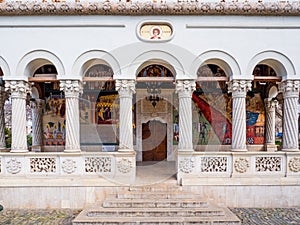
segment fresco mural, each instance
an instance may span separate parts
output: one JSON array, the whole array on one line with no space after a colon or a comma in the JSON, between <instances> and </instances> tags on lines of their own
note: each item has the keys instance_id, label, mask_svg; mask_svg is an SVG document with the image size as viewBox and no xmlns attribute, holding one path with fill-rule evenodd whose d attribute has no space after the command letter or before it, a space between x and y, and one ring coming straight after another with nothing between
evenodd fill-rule
<instances>
[{"instance_id":1,"label":"fresco mural","mask_svg":"<svg viewBox=\"0 0 300 225\"><path fill-rule=\"evenodd\" d=\"M226 82L224 81L205 81L196 83L196 91L192 94L193 106L193 141L194 145L230 145L232 138L232 98L231 94L228 94ZM249 92L246 98L246 112L247 144L264 144L264 137L265 115L264 105L261 94L263 91L260 86L256 86L252 92ZM205 65L207 66L200 67L198 71L198 76L205 77L222 77L226 76L223 70L219 67L215 65ZM178 132L179 128L178 123L178 112L174 108L173 113L173 128L174 136L173 140L174 144L178 144L179 137Z\"/></svg>"},{"instance_id":2,"label":"fresco mural","mask_svg":"<svg viewBox=\"0 0 300 225\"><path fill-rule=\"evenodd\" d=\"M47 99L46 97L45 106L45 111L43 117L43 145L48 146L61 146L65 145L65 135L66 131L65 127L66 123L65 116L66 105L64 96L62 95L50 95Z\"/></svg>"}]
</instances>

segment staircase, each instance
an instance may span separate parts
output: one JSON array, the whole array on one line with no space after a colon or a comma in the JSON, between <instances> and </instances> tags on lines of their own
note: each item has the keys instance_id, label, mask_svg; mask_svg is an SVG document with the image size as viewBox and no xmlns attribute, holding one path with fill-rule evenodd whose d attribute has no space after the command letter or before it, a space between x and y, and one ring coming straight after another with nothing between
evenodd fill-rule
<instances>
[{"instance_id":1,"label":"staircase","mask_svg":"<svg viewBox=\"0 0 300 225\"><path fill-rule=\"evenodd\" d=\"M108 196L103 202L99 203L88 209L83 210L73 221L73 225L92 225L96 224L101 225L115 225L119 224L126 225L134 225L138 224L153 225L168 225L166 224L175 225L203 224L208 225L240 225L239 219L228 209L224 207L220 207L210 202L203 200L199 195L189 192L184 192L177 186L161 186L130 187L128 191L123 191L114 196Z\"/></svg>"}]
</instances>

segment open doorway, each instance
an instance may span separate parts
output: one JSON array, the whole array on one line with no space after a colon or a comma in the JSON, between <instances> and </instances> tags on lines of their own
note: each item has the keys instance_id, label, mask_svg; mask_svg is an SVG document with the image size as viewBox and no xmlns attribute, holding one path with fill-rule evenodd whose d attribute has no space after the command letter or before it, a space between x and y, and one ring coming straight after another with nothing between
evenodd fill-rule
<instances>
[{"instance_id":1,"label":"open doorway","mask_svg":"<svg viewBox=\"0 0 300 225\"><path fill-rule=\"evenodd\" d=\"M156 120L151 120L146 123L142 123L142 155L143 161L161 161L166 159L167 157L167 124Z\"/></svg>"}]
</instances>

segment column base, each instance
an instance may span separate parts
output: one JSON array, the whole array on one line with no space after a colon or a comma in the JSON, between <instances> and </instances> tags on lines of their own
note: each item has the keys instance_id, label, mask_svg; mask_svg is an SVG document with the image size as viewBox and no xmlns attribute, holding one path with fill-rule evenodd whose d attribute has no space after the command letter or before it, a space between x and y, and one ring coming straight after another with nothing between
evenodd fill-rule
<instances>
[{"instance_id":1,"label":"column base","mask_svg":"<svg viewBox=\"0 0 300 225\"><path fill-rule=\"evenodd\" d=\"M285 150L283 147L282 151L287 152L299 152L299 149L294 149L296 148L290 149L285 148Z\"/></svg>"},{"instance_id":2,"label":"column base","mask_svg":"<svg viewBox=\"0 0 300 225\"><path fill-rule=\"evenodd\" d=\"M76 153L81 152L81 149L65 149L64 152L67 153Z\"/></svg>"},{"instance_id":3,"label":"column base","mask_svg":"<svg viewBox=\"0 0 300 225\"><path fill-rule=\"evenodd\" d=\"M265 144L265 150L268 152L273 152L277 151L277 146L274 144L267 144L269 143Z\"/></svg>"},{"instance_id":4,"label":"column base","mask_svg":"<svg viewBox=\"0 0 300 225\"><path fill-rule=\"evenodd\" d=\"M26 153L30 151L27 149L13 149L9 152L14 153Z\"/></svg>"},{"instance_id":5,"label":"column base","mask_svg":"<svg viewBox=\"0 0 300 225\"><path fill-rule=\"evenodd\" d=\"M230 149L230 151L235 152L246 152L249 150L247 149Z\"/></svg>"}]
</instances>

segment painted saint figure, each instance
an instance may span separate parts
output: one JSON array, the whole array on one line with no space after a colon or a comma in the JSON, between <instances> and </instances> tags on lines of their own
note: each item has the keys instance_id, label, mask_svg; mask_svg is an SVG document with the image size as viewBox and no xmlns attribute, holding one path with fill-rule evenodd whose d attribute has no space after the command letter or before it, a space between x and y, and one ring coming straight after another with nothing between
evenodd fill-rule
<instances>
[{"instance_id":1,"label":"painted saint figure","mask_svg":"<svg viewBox=\"0 0 300 225\"><path fill-rule=\"evenodd\" d=\"M161 36L162 32L160 27L156 26L152 28L150 33L151 33L150 39L156 40L154 39L161 39Z\"/></svg>"}]
</instances>

